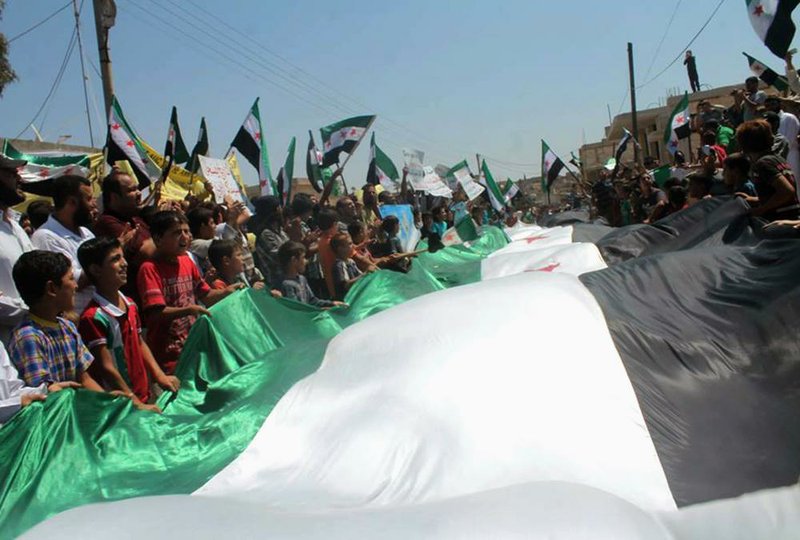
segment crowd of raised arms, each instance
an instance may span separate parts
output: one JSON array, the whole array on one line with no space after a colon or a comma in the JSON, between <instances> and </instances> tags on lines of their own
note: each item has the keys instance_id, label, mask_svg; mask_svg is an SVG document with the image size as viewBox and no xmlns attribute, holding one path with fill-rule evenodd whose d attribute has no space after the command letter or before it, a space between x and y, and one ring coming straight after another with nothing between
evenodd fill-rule
<instances>
[{"instance_id":1,"label":"crowd of raised arms","mask_svg":"<svg viewBox=\"0 0 800 540\"><path fill-rule=\"evenodd\" d=\"M383 205L420 204L420 195L406 192L405 172L401 192L396 195L366 184L357 195L344 195L332 203L327 189L320 197L299 193L283 206L274 195L252 199L251 209L229 197L221 204L215 203L209 186L207 199L162 200L157 187L144 201L136 178L115 168L100 183L101 201L96 200L91 180L80 176L62 176L52 180L51 201L41 199L31 202L20 218L11 209L26 200L17 169L25 163L0 157L0 339L0 423L7 421L18 409L65 388L80 387L129 399L139 408L158 411L155 400L162 391L179 391L180 382L173 373L192 325L212 305L240 289L251 288L325 309L342 306L349 289L363 276L378 269L409 272L416 252L404 252L398 236L401 224L395 216L381 214ZM728 110L701 101L691 126L703 141L690 165L681 152L675 152L668 179L657 185L651 172L660 163L649 158L643 167L616 165L591 186L592 213L614 226L654 222L712 196L740 196L750 205L752 215L782 226L798 228L798 118L782 110L782 100L758 89L758 80L749 79ZM545 206L494 212L484 196L469 202L460 190L451 201L424 196L426 212L414 211L414 225L431 246L440 246L446 230L463 219L472 219L476 226L513 223L516 219L533 222L537 213L553 211Z\"/></svg>"}]
</instances>

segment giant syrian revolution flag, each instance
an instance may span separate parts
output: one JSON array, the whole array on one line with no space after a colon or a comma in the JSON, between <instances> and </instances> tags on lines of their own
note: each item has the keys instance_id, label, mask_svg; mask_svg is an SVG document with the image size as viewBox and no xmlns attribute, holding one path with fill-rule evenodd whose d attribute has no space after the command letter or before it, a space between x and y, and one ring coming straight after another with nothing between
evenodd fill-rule
<instances>
[{"instance_id":1,"label":"giant syrian revolution flag","mask_svg":"<svg viewBox=\"0 0 800 540\"><path fill-rule=\"evenodd\" d=\"M745 0L750 20L755 32L771 52L783 60L792 42L796 29L791 17L793 11L797 6L800 0Z\"/></svg>"},{"instance_id":2,"label":"giant syrian revolution flag","mask_svg":"<svg viewBox=\"0 0 800 540\"><path fill-rule=\"evenodd\" d=\"M138 181L140 189L149 186L153 181L158 179L159 172L149 157L139 138L125 119L119 102L115 95L112 99L112 105L109 112L108 131L106 144L107 150L107 162L113 167L117 161L128 161Z\"/></svg>"},{"instance_id":3,"label":"giant syrian revolution flag","mask_svg":"<svg viewBox=\"0 0 800 540\"><path fill-rule=\"evenodd\" d=\"M271 173L267 145L263 135L263 130L259 107L259 98L257 98L251 108L231 144L231 148L236 148L258 172L259 184L262 195L273 195L276 190Z\"/></svg>"},{"instance_id":4,"label":"giant syrian revolution flag","mask_svg":"<svg viewBox=\"0 0 800 540\"><path fill-rule=\"evenodd\" d=\"M697 520L672 537L789 537L800 516L791 490L749 496L750 503L728 502L725 524L733 533L697 534L715 515L680 507L795 484L800 473L800 362L800 344L792 332L800 314L800 240L761 239L742 201L710 199L655 224L615 229L577 222L549 228L520 224L504 231L488 226L474 242L419 255L408 274L380 271L359 280L347 295L348 308L324 311L248 289L217 304L194 325L178 367L182 390L161 396L162 416L137 411L125 400L86 391L65 390L23 410L0 430L0 529L11 537L62 511L90 503L150 495L195 494L192 498L135 499L104 507L78 508L33 531L53 530L77 537L101 537L116 520L137 531L156 511L182 525L171 537L191 537L201 525L253 531L261 514L268 531L303 531L302 538L317 538L310 529L340 538L362 526L381 527L392 537L408 537L438 516L492 515L482 536L494 537L517 521L499 520L497 510L520 499L532 508L545 499L585 510L583 493L604 493L591 514L608 527L618 509ZM438 537L455 538L454 529L438 528ZM588 514L581 510L574 517L582 525ZM752 526L773 528L754 536ZM250 503L259 511L238 513Z\"/></svg>"},{"instance_id":5,"label":"giant syrian revolution flag","mask_svg":"<svg viewBox=\"0 0 800 540\"><path fill-rule=\"evenodd\" d=\"M666 128L664 139L664 143L672 156L678 151L678 146L679 140L690 136L691 132L690 123L689 104L688 93L685 93L683 98L677 103L672 112Z\"/></svg>"},{"instance_id":6,"label":"giant syrian revolution flag","mask_svg":"<svg viewBox=\"0 0 800 540\"><path fill-rule=\"evenodd\" d=\"M560 173L564 168L564 163L550 148L548 144L542 139L542 187L545 192L549 192L552 186L557 179Z\"/></svg>"},{"instance_id":7,"label":"giant syrian revolution flag","mask_svg":"<svg viewBox=\"0 0 800 540\"><path fill-rule=\"evenodd\" d=\"M770 85L780 92L783 92L789 89L788 80L755 58L743 52L747 59L751 71L762 81L766 84Z\"/></svg>"},{"instance_id":8,"label":"giant syrian revolution flag","mask_svg":"<svg viewBox=\"0 0 800 540\"><path fill-rule=\"evenodd\" d=\"M376 118L374 115L368 115L349 118L340 121L323 127L320 130L323 146L323 154L322 167L328 167L338 163L341 152L352 154L369 129Z\"/></svg>"},{"instance_id":9,"label":"giant syrian revolution flag","mask_svg":"<svg viewBox=\"0 0 800 540\"><path fill-rule=\"evenodd\" d=\"M373 132L371 137L370 146L370 159L367 177L367 183L375 185L381 184L387 190L391 192L397 192L399 188L400 177L394 164L388 156L377 145L375 141L375 133Z\"/></svg>"}]
</instances>

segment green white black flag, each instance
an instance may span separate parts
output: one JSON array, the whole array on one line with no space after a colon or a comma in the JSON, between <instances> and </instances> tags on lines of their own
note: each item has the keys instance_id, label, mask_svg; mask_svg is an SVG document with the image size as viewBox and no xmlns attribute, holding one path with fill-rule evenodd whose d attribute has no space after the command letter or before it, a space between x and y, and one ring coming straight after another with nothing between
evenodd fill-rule
<instances>
[{"instance_id":1,"label":"green white black flag","mask_svg":"<svg viewBox=\"0 0 800 540\"><path fill-rule=\"evenodd\" d=\"M157 178L159 174L158 168L151 162L144 147L141 145L138 137L126 121L117 98L114 95L109 113L107 143L107 162L113 167L117 161L128 161L137 178L140 189L152 183L152 178Z\"/></svg>"},{"instance_id":2,"label":"green white black flag","mask_svg":"<svg viewBox=\"0 0 800 540\"><path fill-rule=\"evenodd\" d=\"M351 154L364 136L376 118L374 115L349 118L321 128L320 130L322 138L324 156L323 154L322 166L327 167L339 162L339 156L342 151Z\"/></svg>"},{"instance_id":3,"label":"green white black flag","mask_svg":"<svg viewBox=\"0 0 800 540\"><path fill-rule=\"evenodd\" d=\"M399 175L396 167L388 156L377 145L375 141L375 135L374 131L371 137L370 152L370 160L367 178L367 183L375 185L380 184L387 190L391 192L396 192L399 187Z\"/></svg>"},{"instance_id":4,"label":"green white black flag","mask_svg":"<svg viewBox=\"0 0 800 540\"><path fill-rule=\"evenodd\" d=\"M781 59L785 57L791 44L796 29L791 17L793 11L797 6L800 0L746 0L748 14L752 25L759 37L770 50Z\"/></svg>"},{"instance_id":5,"label":"green white black flag","mask_svg":"<svg viewBox=\"0 0 800 540\"><path fill-rule=\"evenodd\" d=\"M485 159L482 162L482 170L486 189L492 206L496 211L501 212L503 211L506 205L504 194L495 181L487 165Z\"/></svg>"},{"instance_id":6,"label":"green white black flag","mask_svg":"<svg viewBox=\"0 0 800 540\"><path fill-rule=\"evenodd\" d=\"M271 174L267 146L264 139L257 98L231 144L232 147L237 149L258 172L259 182L262 194L273 194L275 190Z\"/></svg>"},{"instance_id":7,"label":"green white black flag","mask_svg":"<svg viewBox=\"0 0 800 540\"><path fill-rule=\"evenodd\" d=\"M200 128L197 141L192 151L189 163L190 172L196 173L199 168L199 161L198 157L201 155L206 156L209 151L209 142L207 129L204 116L201 120Z\"/></svg>"},{"instance_id":8,"label":"green white black flag","mask_svg":"<svg viewBox=\"0 0 800 540\"><path fill-rule=\"evenodd\" d=\"M684 97L675 107L672 112L670 119L667 125L664 142L670 154L674 155L678 148L678 141L690 135L690 121L688 93L685 93Z\"/></svg>"},{"instance_id":9,"label":"green white black flag","mask_svg":"<svg viewBox=\"0 0 800 540\"><path fill-rule=\"evenodd\" d=\"M296 143L296 138L292 137L287 153L287 157L283 167L280 170L277 177L277 184L279 197L282 199L283 206L288 205L291 201L291 193Z\"/></svg>"},{"instance_id":10,"label":"green white black flag","mask_svg":"<svg viewBox=\"0 0 800 540\"><path fill-rule=\"evenodd\" d=\"M178 123L177 109L174 105L172 108L168 131L168 135L164 153L164 157L167 159L172 155L174 164L182 164L189 161L190 156L183 140Z\"/></svg>"},{"instance_id":11,"label":"green white black flag","mask_svg":"<svg viewBox=\"0 0 800 540\"><path fill-rule=\"evenodd\" d=\"M542 139L542 187L545 192L549 192L552 186L555 182L564 166L563 162L552 150L546 142Z\"/></svg>"},{"instance_id":12,"label":"green white black flag","mask_svg":"<svg viewBox=\"0 0 800 540\"><path fill-rule=\"evenodd\" d=\"M789 89L788 80L784 77L780 75L758 60L748 54L743 52L747 59L751 71L765 83L772 86L781 93Z\"/></svg>"}]
</instances>

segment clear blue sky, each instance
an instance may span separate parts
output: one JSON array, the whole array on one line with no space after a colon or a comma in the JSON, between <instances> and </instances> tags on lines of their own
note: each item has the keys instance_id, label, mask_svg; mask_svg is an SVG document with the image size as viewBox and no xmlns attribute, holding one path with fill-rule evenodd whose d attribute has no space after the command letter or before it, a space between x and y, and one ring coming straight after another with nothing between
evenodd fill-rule
<instances>
[{"instance_id":1,"label":"clear blue sky","mask_svg":"<svg viewBox=\"0 0 800 540\"><path fill-rule=\"evenodd\" d=\"M614 114L628 108L626 42L634 42L638 82L661 71L685 46L715 8L719 0L683 0L660 51L656 50L678 1L668 0L620 0L614 3L585 0L412 0L401 2L299 0L295 2L244 0L117 0L118 17L110 39L116 92L128 118L143 139L162 149L171 105L177 105L186 146L194 145L200 116L207 117L212 155L223 155L256 95L261 97L261 113L275 175L292 136L299 137L295 173L303 177L307 131L321 126L355 114L378 114L375 129L379 145L402 167L402 147L420 148L429 155L425 162L453 164L478 152L500 161L489 161L496 177L537 175L542 137L563 157L586 141L600 140L608 120L607 103ZM74 20L70 9L10 45L10 58L20 80L7 88L0 102L1 135L13 137L25 127L45 98L63 58ZM750 74L741 51L746 51L781 71L784 65L759 42L749 23L743 0L728 0L691 48L697 57L701 83L716 86L737 83ZM72 143L89 144L77 50L51 102L36 123L48 141L70 133ZM96 146L102 146L105 128L100 113L102 101L91 1L86 0L82 18L82 33L90 86L90 99ZM8 0L0 30L11 38L65 4L65 0ZM681 61L638 93L639 108L655 105L672 88L685 89L689 84ZM361 184L366 174L368 148L366 144L357 151L345 175L351 184ZM245 177L252 182L256 175L248 170Z\"/></svg>"}]
</instances>

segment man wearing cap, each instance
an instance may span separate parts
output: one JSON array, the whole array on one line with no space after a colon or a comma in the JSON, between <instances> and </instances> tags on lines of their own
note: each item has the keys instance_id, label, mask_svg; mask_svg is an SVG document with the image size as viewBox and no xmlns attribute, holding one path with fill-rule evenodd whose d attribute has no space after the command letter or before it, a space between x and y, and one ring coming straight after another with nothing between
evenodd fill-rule
<instances>
[{"instance_id":1,"label":"man wearing cap","mask_svg":"<svg viewBox=\"0 0 800 540\"><path fill-rule=\"evenodd\" d=\"M13 266L23 253L34 249L33 245L28 236L12 215L11 207L21 203L26 199L25 195L19 188L20 176L17 170L28 163L22 160L13 160L0 155L0 209L2 213L0 221L0 294L0 339L7 343L13 328L24 316L27 312L27 307L22 300L16 288L12 275Z\"/></svg>"}]
</instances>

